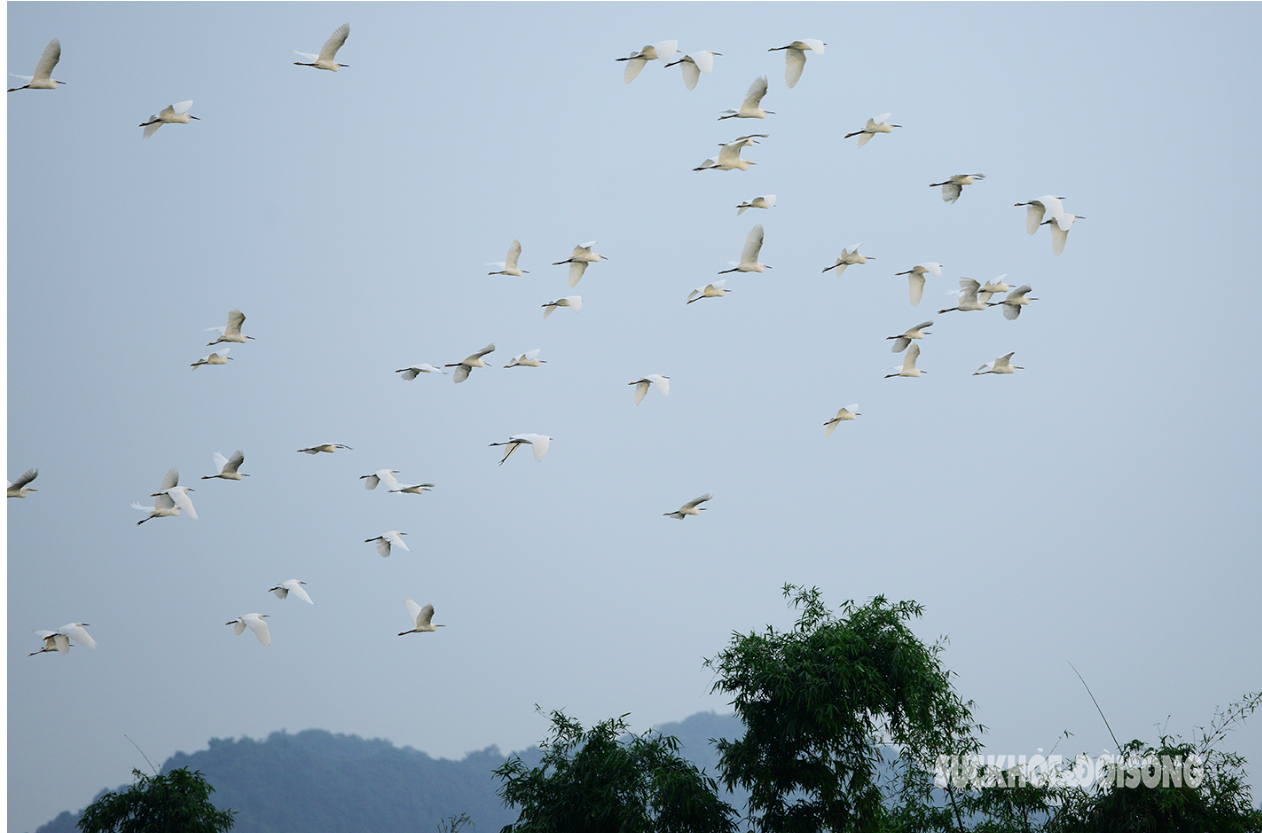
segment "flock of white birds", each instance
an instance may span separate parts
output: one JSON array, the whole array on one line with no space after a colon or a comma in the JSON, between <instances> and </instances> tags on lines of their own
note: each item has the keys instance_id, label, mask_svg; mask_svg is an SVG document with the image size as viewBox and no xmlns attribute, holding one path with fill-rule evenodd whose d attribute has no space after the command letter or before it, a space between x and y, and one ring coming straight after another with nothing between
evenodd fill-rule
<instances>
[{"instance_id":1,"label":"flock of white birds","mask_svg":"<svg viewBox=\"0 0 1262 833\"><path fill-rule=\"evenodd\" d=\"M1008 286L1003 275L984 284L968 277L958 279L957 304L938 313L980 311L999 305L1006 319L1016 321L1022 309L1033 301L1031 285ZM624 82L630 84L650 61L680 67L686 89L694 90L702 74L711 74L718 51L695 51L676 59L678 41L668 40L646 46L617 61L625 63ZM1054 255L1062 254L1070 228L1081 217L1065 212L1061 197L1047 195L1014 205L1027 207L1026 231L1033 236L1043 225L1049 225ZM150 506L134 502L131 507L149 514L137 523L183 515L197 519L189 487L179 485L179 470L173 467L164 476ZM459 361L442 365L420 363L394 371L409 382L424 374L446 375L449 367L454 383L466 382L473 369L489 367L486 357L497 349L493 343ZM926 372L917 366L923 339L934 322L930 319L887 339L893 341L892 352L905 354L901 367L892 367L885 377L919 377ZM720 145L721 150L693 170L745 171L757 163L743 158L740 153L771 134L749 134ZM34 630L43 647L30 655L51 652L68 653L72 642L91 649L97 644L78 621L54 630ZM786 87L794 88L803 75L808 53L824 55L826 43L804 38L768 51L784 51ZM758 260L766 237L762 223L749 230L739 259L717 274L762 273L772 267ZM293 64L334 72L349 66L335 60L350 35L349 23L337 28L318 54L296 52L309 60ZM9 90L55 90L62 82L50 77L62 53L56 38L47 45L32 77L18 75L29 83ZM754 80L739 108L723 111L719 118L764 118L775 113L760 106L770 87L766 75ZM593 251L596 241L577 244L569 257L552 265L568 265L568 284L572 289L583 279L588 266L609 259ZM140 124L146 140L165 124L188 124L198 117L190 115L192 100L171 104ZM537 462L545 460L552 437L537 433L521 433L489 445L504 448L501 465L521 446L529 445ZM421 495L435 486L431 483L403 485L395 478L397 470L383 469L361 477L369 491L385 482L389 493ZM943 264L927 261L895 275L908 277L911 306L920 304L928 277L942 277ZM241 332L247 316L233 308L224 327L207 328L219 337L207 345L244 344L253 338ZM228 622L239 636L248 628L265 647L272 644L265 613L246 613ZM435 632L433 604L421 606L408 597L403 604L414 627L399 634ZM957 174L929 187L940 187L943 201L956 203L965 187L983 181L985 174ZM238 449L230 458L214 453L216 473L200 479L242 480L244 453ZM903 125L889 123L890 113L884 113L844 138L858 137L859 149L879 134L891 134ZM653 372L627 384L634 387L634 405L640 405L652 387L669 396L671 377ZM877 258L860 253L861 242L844 248L834 263L821 270L841 276L849 266L861 266ZM523 244L514 239L504 261L486 264L497 268L487 274L520 277L530 273L519 266ZM403 531L391 530L368 540L384 558L396 547L408 551ZM685 303L726 297L732 291L721 278L692 290ZM983 365L972 375L1011 374L1024 368L1010 363L1015 350ZM299 579L289 579L267 590L283 600L291 593L308 604L314 604ZM23 498L38 490L29 487L39 473L33 468L8 485L7 497ZM664 515L679 520L699 515L713 495L705 494ZM861 416L857 402L845 406L824 424L826 438L842 423ZM562 306L581 313L582 296L572 295L542 303L545 319ZM767 193L736 205L738 216L750 209L773 210L777 195ZM538 348L514 356L503 368L542 366ZM192 369L229 363L229 348L222 348L192 363ZM339 443L326 443L297 450L311 455L354 449ZM1003 300L990 300L1005 292Z\"/></svg>"}]
</instances>

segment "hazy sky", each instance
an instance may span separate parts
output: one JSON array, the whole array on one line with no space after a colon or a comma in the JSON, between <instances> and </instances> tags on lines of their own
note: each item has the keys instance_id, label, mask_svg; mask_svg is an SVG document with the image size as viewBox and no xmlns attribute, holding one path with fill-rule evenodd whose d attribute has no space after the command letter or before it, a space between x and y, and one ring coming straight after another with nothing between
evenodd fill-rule
<instances>
[{"instance_id":1,"label":"hazy sky","mask_svg":"<svg viewBox=\"0 0 1262 833\"><path fill-rule=\"evenodd\" d=\"M727 706L702 664L737 632L793 623L779 592L785 581L820 586L829 604L881 595L925 604L918 635L951 637L945 659L998 754L1034 754L1071 730L1057 751L1101 753L1112 742L1067 659L1084 674L1119 739L1191 732L1259 682L1259 386L1247 351L1262 297L1254 270L1262 8L1255 4L138 4L10 3L7 70L29 75L52 36L63 43L59 90L13 92L8 101L8 477L39 467L32 497L8 502L8 822L25 831L122 783L144 762L124 733L155 762L218 738L317 728L387 739L441 756L536 744L548 727L533 707L562 708L585 723L628 712L636 729ZM881 377L900 361L885 339L954 304L943 290L1004 274L1039 298L1014 322L993 311L937 315L915 379ZM615 58L668 38L723 54L693 92L656 62L627 87ZM1027 236L1019 203L1051 192L1084 217L1057 258L1047 230ZM685 306L686 295L736 259L753 224L765 225L764 274L729 275L730 296ZM177 465L201 516L140 521L130 502L143 501ZM33 657L32 630L86 621L100 648ZM433 374L404 383L394 371L415 362L454 363L491 342L499 348L463 385ZM229 365L189 371L233 306L249 317ZM691 171L726 140L766 132L748 172ZM438 487L422 497L364 491L359 476L385 467ZM783 45L802 37L827 41L794 89L785 89ZM350 21L339 74L291 65ZM186 98L201 120L140 139L145 117ZM716 121L765 73L767 120ZM555 438L543 464L487 445L527 431ZM560 260L591 239L605 256L572 291ZM899 272L925 260L946 265L914 309ZM435 604L441 632L408 636L404 596ZM886 110L904 127L861 148L841 137ZM271 648L222 624L248 611L270 614ZM950 206L928 184L962 171L988 174ZM671 376L671 393L633 405L631 382L650 372ZM244 482L198 481L236 448L245 451ZM1262 763L1262 728L1255 720L1224 744ZM382 560L365 538L405 530L412 550ZM486 276L516 237L527 277ZM317 604L275 600L266 589L297 576ZM824 275L844 246L859 242L874 262ZM1018 374L973 377L976 367L1014 349ZM708 491L709 511L679 523L661 515ZM825 439L823 423L852 401L864 414ZM540 304L573 293L585 304L543 320ZM511 356L536 347L544 367L501 370ZM738 202L772 192L777 207L736 216ZM313 458L294 450L326 441L355 448Z\"/></svg>"}]
</instances>

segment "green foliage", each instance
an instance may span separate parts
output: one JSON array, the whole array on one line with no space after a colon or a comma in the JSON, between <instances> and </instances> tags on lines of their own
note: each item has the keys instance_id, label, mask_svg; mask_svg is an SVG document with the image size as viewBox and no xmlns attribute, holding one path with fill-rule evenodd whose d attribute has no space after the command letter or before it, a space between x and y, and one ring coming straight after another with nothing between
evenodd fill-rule
<instances>
[{"instance_id":1,"label":"green foliage","mask_svg":"<svg viewBox=\"0 0 1262 833\"><path fill-rule=\"evenodd\" d=\"M215 791L199 771L191 772L186 768L179 768L162 775L149 776L138 770L132 770L136 782L125 790L107 793L87 807L80 816L77 826L82 833L218 833L232 829L234 825L234 811L218 810L211 804L209 796Z\"/></svg>"},{"instance_id":2,"label":"green foliage","mask_svg":"<svg viewBox=\"0 0 1262 833\"><path fill-rule=\"evenodd\" d=\"M724 785L748 787L751 821L757 830L778 833L793 831L874 831L887 829L894 817L881 786L882 745L896 748L903 784L886 790L909 800L923 798L919 783L938 755L968 751L973 728L970 706L956 695L939 660L942 644L927 646L906 626L923 608L912 602L889 603L881 596L862 606L846 601L838 618L824 605L818 590L785 585L784 594L801 613L792 631L734 634L730 645L707 663L719 676L713 690L735 695L733 703L747 730L743 740L718 742Z\"/></svg>"},{"instance_id":3,"label":"green foliage","mask_svg":"<svg viewBox=\"0 0 1262 833\"><path fill-rule=\"evenodd\" d=\"M735 811L718 797L716 782L678 755L678 739L650 732L622 740L629 728L622 718L605 720L585 732L581 724L558 711L553 711L551 735L541 746L544 751L539 767L530 768L516 755L494 772L504 782L499 792L505 804L522 808L517 823L504 827L501 833L733 833Z\"/></svg>"},{"instance_id":4,"label":"green foliage","mask_svg":"<svg viewBox=\"0 0 1262 833\"><path fill-rule=\"evenodd\" d=\"M472 820L465 812L458 815L452 815L440 821L437 825L438 833L459 833L467 826L473 826Z\"/></svg>"},{"instance_id":5,"label":"green foliage","mask_svg":"<svg viewBox=\"0 0 1262 833\"><path fill-rule=\"evenodd\" d=\"M1255 692L1217 713L1208 731L1202 729L1199 743L1180 742L1177 738L1162 736L1155 747L1134 739L1120 749L1123 786L1118 787L1115 778L1101 780L1090 793L1081 790L1069 796L1047 829L1059 833L1093 833L1097 831L1128 833L1197 833L1208 830L1217 833L1262 833L1262 813L1253 807L1250 788L1244 780L1244 757L1216 749L1234 723L1242 722L1262 704L1262 692ZM1128 787L1125 769L1137 770L1145 761L1160 761L1165 757L1176 762L1195 758L1201 765L1200 784L1162 782L1150 787L1141 780Z\"/></svg>"}]
</instances>

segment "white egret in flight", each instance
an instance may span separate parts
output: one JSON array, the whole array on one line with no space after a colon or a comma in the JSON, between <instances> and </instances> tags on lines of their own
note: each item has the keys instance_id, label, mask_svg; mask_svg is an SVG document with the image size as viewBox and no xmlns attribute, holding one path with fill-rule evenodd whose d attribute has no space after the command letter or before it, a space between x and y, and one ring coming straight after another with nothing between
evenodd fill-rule
<instances>
[{"instance_id":1,"label":"white egret in flight","mask_svg":"<svg viewBox=\"0 0 1262 833\"><path fill-rule=\"evenodd\" d=\"M279 584L268 591L273 593L280 599L284 600L291 593L301 600L313 605L314 603L306 591L301 587L307 583L297 579L290 579Z\"/></svg>"},{"instance_id":2,"label":"white egret in flight","mask_svg":"<svg viewBox=\"0 0 1262 833\"><path fill-rule=\"evenodd\" d=\"M412 380L422 373L431 373L436 372L446 376L447 371L427 363L421 363L409 367L397 370L396 373L402 374L401 378L405 380Z\"/></svg>"},{"instance_id":3,"label":"white egret in flight","mask_svg":"<svg viewBox=\"0 0 1262 833\"><path fill-rule=\"evenodd\" d=\"M839 410L834 418L825 423L826 431L826 438L831 435L837 426L842 421L848 421L855 420L857 416L861 414L857 411L858 403L854 403L846 406Z\"/></svg>"},{"instance_id":4,"label":"white egret in flight","mask_svg":"<svg viewBox=\"0 0 1262 833\"><path fill-rule=\"evenodd\" d=\"M349 23L345 23L336 29L325 43L318 55L294 50L295 53L308 58L312 63L294 62L294 65L309 66L319 69L337 72L340 67L349 68L348 65L337 63L335 59L337 52L344 44L349 34Z\"/></svg>"},{"instance_id":5,"label":"white egret in flight","mask_svg":"<svg viewBox=\"0 0 1262 833\"><path fill-rule=\"evenodd\" d=\"M631 84L649 60L661 60L664 64L672 58L677 52L678 40L667 40L651 45L647 45L640 50L632 53L627 57L614 59L620 62L627 62L624 71L624 84Z\"/></svg>"},{"instance_id":6,"label":"white egret in flight","mask_svg":"<svg viewBox=\"0 0 1262 833\"><path fill-rule=\"evenodd\" d=\"M263 620L268 615L255 613L247 613L225 624L234 626L235 635L241 635L247 626L263 646L270 647L271 641L270 633L267 625Z\"/></svg>"},{"instance_id":7,"label":"white egret in flight","mask_svg":"<svg viewBox=\"0 0 1262 833\"><path fill-rule=\"evenodd\" d=\"M939 310L939 314L951 311L973 311L984 310L987 304L978 297L982 287L978 281L968 278L960 278L959 283L960 289L948 293L953 294L959 299L959 303L956 307Z\"/></svg>"},{"instance_id":8,"label":"white egret in flight","mask_svg":"<svg viewBox=\"0 0 1262 833\"><path fill-rule=\"evenodd\" d=\"M910 270L896 274L896 276L907 275L909 284L909 294L911 305L917 306L922 298L926 280L925 276L926 272L940 278L943 266L935 262L925 262L915 266Z\"/></svg>"},{"instance_id":9,"label":"white egret in flight","mask_svg":"<svg viewBox=\"0 0 1262 833\"><path fill-rule=\"evenodd\" d=\"M542 462L548 451L551 437L533 433L512 435L508 441L492 443L489 446L507 446L499 465L501 465L522 445L531 445L536 462Z\"/></svg>"},{"instance_id":10,"label":"white egret in flight","mask_svg":"<svg viewBox=\"0 0 1262 833\"><path fill-rule=\"evenodd\" d=\"M395 489L398 484L393 475L398 472L394 470L383 469L371 474L362 476L358 479L365 480L365 490L374 490L380 482L385 482L389 490Z\"/></svg>"},{"instance_id":11,"label":"white egret in flight","mask_svg":"<svg viewBox=\"0 0 1262 833\"><path fill-rule=\"evenodd\" d=\"M739 155L744 147L759 144L757 138L767 138L770 134L752 134L748 136L740 137L732 142L721 145L721 152L716 156L707 159L693 171L710 170L737 170L746 171L751 166L757 163L744 159Z\"/></svg>"},{"instance_id":12,"label":"white egret in flight","mask_svg":"<svg viewBox=\"0 0 1262 833\"><path fill-rule=\"evenodd\" d=\"M568 283L569 287L574 287L582 278L589 263L597 263L602 260L609 260L605 256L592 252L591 249L597 241L593 240L575 246L571 258L551 264L556 265L570 264Z\"/></svg>"},{"instance_id":13,"label":"white egret in flight","mask_svg":"<svg viewBox=\"0 0 1262 833\"><path fill-rule=\"evenodd\" d=\"M650 374L636 381L627 384L635 386L634 398L634 402L637 406L645 397L649 389L650 385L654 385L661 391L663 396L668 396L670 387L669 377L658 374Z\"/></svg>"},{"instance_id":14,"label":"white egret in flight","mask_svg":"<svg viewBox=\"0 0 1262 833\"><path fill-rule=\"evenodd\" d=\"M980 367L973 375L982 375L990 373L997 374L1012 374L1018 369L1024 369L1023 367L1012 365L1009 361L1016 351L1013 351L990 362Z\"/></svg>"},{"instance_id":15,"label":"white egret in flight","mask_svg":"<svg viewBox=\"0 0 1262 833\"><path fill-rule=\"evenodd\" d=\"M28 488L28 484L32 482L38 476L39 470L35 468L27 471L14 481L7 483L7 498L26 498L30 492L38 491L38 489Z\"/></svg>"},{"instance_id":16,"label":"white egret in flight","mask_svg":"<svg viewBox=\"0 0 1262 833\"><path fill-rule=\"evenodd\" d=\"M390 556L392 546L397 546L406 551L411 551L400 537L408 533L395 531L388 531L374 538L364 540L367 543L372 542L376 542L376 548L379 554L384 558Z\"/></svg>"},{"instance_id":17,"label":"white egret in flight","mask_svg":"<svg viewBox=\"0 0 1262 833\"><path fill-rule=\"evenodd\" d=\"M432 624L434 609L432 603L422 607L410 598L405 598L405 604L409 617L415 626L413 629L397 634L402 636L412 633L435 632L443 624Z\"/></svg>"},{"instance_id":18,"label":"white egret in flight","mask_svg":"<svg viewBox=\"0 0 1262 833\"><path fill-rule=\"evenodd\" d=\"M858 136L858 147L861 148L878 133L892 133L893 128L901 128L901 125L891 124L888 121L892 113L886 113L874 118L869 118L865 127L860 130L845 135L844 139Z\"/></svg>"},{"instance_id":19,"label":"white egret in flight","mask_svg":"<svg viewBox=\"0 0 1262 833\"><path fill-rule=\"evenodd\" d=\"M230 458L226 458L219 452L213 453L213 458L218 470L216 475L202 477L201 479L220 479L240 481L245 476L250 475L237 471L244 461L243 450L237 450Z\"/></svg>"},{"instance_id":20,"label":"white egret in flight","mask_svg":"<svg viewBox=\"0 0 1262 833\"><path fill-rule=\"evenodd\" d=\"M824 54L826 44L819 40L807 38L795 41L786 46L768 49L768 51L786 51L786 66L785 77L787 86L792 89L798 82L802 74L806 60L806 51L811 51L820 55Z\"/></svg>"},{"instance_id":21,"label":"white egret in flight","mask_svg":"<svg viewBox=\"0 0 1262 833\"><path fill-rule=\"evenodd\" d=\"M209 356L203 357L191 365L194 371L199 367L210 365L224 365L233 359L227 355L231 348L224 348L222 351L209 354Z\"/></svg>"},{"instance_id":22,"label":"white egret in flight","mask_svg":"<svg viewBox=\"0 0 1262 833\"><path fill-rule=\"evenodd\" d=\"M1053 253L1058 256L1063 252L1069 231L1073 224L1080 219L1085 219L1083 215L1065 214L1061 217L1049 219L1042 224L1050 225L1053 244Z\"/></svg>"},{"instance_id":23,"label":"white egret in flight","mask_svg":"<svg viewBox=\"0 0 1262 833\"><path fill-rule=\"evenodd\" d=\"M198 519L192 502L188 495L194 489L178 485L179 477L178 468L172 467L165 476L160 486L159 492L150 495L156 498L166 495L185 513L194 520Z\"/></svg>"},{"instance_id":24,"label":"white egret in flight","mask_svg":"<svg viewBox=\"0 0 1262 833\"><path fill-rule=\"evenodd\" d=\"M485 264L499 267L499 271L493 271L488 273L488 275L496 275L521 276L530 272L518 268L518 263L522 248L520 242L514 239L504 262L495 262Z\"/></svg>"},{"instance_id":25,"label":"white egret in flight","mask_svg":"<svg viewBox=\"0 0 1262 833\"><path fill-rule=\"evenodd\" d=\"M320 452L331 453L335 453L337 449L342 448L340 449L355 450L348 446L340 444L328 443L298 450L298 453L307 453L313 455Z\"/></svg>"},{"instance_id":26,"label":"white egret in flight","mask_svg":"<svg viewBox=\"0 0 1262 833\"><path fill-rule=\"evenodd\" d=\"M1046 211L1050 210L1054 218L1061 219L1064 215L1062 201L1065 197L1058 197L1051 195L1045 195L1037 199L1024 203L1016 203L1013 207L1027 206L1026 227L1028 235L1033 235L1043 223Z\"/></svg>"},{"instance_id":27,"label":"white egret in flight","mask_svg":"<svg viewBox=\"0 0 1262 833\"><path fill-rule=\"evenodd\" d=\"M858 244L854 244L844 249L834 265L825 268L821 271L825 273L831 270L836 270L836 275L841 277L848 265L860 265L877 258L860 254L858 250L862 243Z\"/></svg>"},{"instance_id":28,"label":"white egret in flight","mask_svg":"<svg viewBox=\"0 0 1262 833\"><path fill-rule=\"evenodd\" d=\"M400 485L393 475L398 473L397 470L382 469L372 474L359 477L365 481L365 489L374 490L380 481L385 483L389 493L407 493L420 495L433 488L435 484L430 483L411 485Z\"/></svg>"},{"instance_id":29,"label":"white egret in flight","mask_svg":"<svg viewBox=\"0 0 1262 833\"><path fill-rule=\"evenodd\" d=\"M664 65L668 67L677 65L681 67L683 80L687 89L691 91L695 88L702 73L709 74L713 68L713 58L722 54L715 52L705 50L687 54L683 58Z\"/></svg>"},{"instance_id":30,"label":"white egret in flight","mask_svg":"<svg viewBox=\"0 0 1262 833\"><path fill-rule=\"evenodd\" d=\"M137 526L149 520L155 518L179 516L181 510L168 495L164 494L156 497L154 506L144 506L137 502L132 502L131 507L136 510L149 512L148 517L137 522Z\"/></svg>"},{"instance_id":31,"label":"white egret in flight","mask_svg":"<svg viewBox=\"0 0 1262 833\"><path fill-rule=\"evenodd\" d=\"M916 367L916 362L921 352L919 344L912 344L906 353L901 370L895 373L887 374L884 378L891 378L896 376L911 377L919 377L924 372Z\"/></svg>"},{"instance_id":32,"label":"white egret in flight","mask_svg":"<svg viewBox=\"0 0 1262 833\"><path fill-rule=\"evenodd\" d=\"M994 294L1001 293L1005 293L1011 291L1012 287L1003 280L1007 275L1006 273L985 284L979 289L978 296L980 301L989 303Z\"/></svg>"},{"instance_id":33,"label":"white egret in flight","mask_svg":"<svg viewBox=\"0 0 1262 833\"><path fill-rule=\"evenodd\" d=\"M690 304L706 298L720 298L732 291L724 288L727 279L720 279L693 290L688 297L686 303Z\"/></svg>"},{"instance_id":34,"label":"white egret in flight","mask_svg":"<svg viewBox=\"0 0 1262 833\"><path fill-rule=\"evenodd\" d=\"M931 326L934 322L930 320L917 325L900 335L887 337L887 340L895 340L890 352L898 353L903 351L908 347L912 340L918 340L929 334L923 331L927 328Z\"/></svg>"},{"instance_id":35,"label":"white egret in flight","mask_svg":"<svg viewBox=\"0 0 1262 833\"><path fill-rule=\"evenodd\" d=\"M212 346L221 342L244 343L248 340L253 340L252 336L246 336L241 333L241 327L247 317L239 310L233 309L229 312L228 322L225 327L207 328L207 331L219 332L220 337L206 346Z\"/></svg>"},{"instance_id":36,"label":"white egret in flight","mask_svg":"<svg viewBox=\"0 0 1262 833\"><path fill-rule=\"evenodd\" d=\"M55 651L64 655L68 653L71 640L84 647L95 649L97 644L84 628L90 626L86 623L77 622L65 624L56 630L36 630L32 632L43 641L43 646L39 651L33 652L29 656Z\"/></svg>"},{"instance_id":37,"label":"white egret in flight","mask_svg":"<svg viewBox=\"0 0 1262 833\"><path fill-rule=\"evenodd\" d=\"M447 367L455 367L453 374L454 383L460 383L467 379L473 367L488 367L483 357L496 350L494 343L492 343L457 363L444 365Z\"/></svg>"},{"instance_id":38,"label":"white egret in flight","mask_svg":"<svg viewBox=\"0 0 1262 833\"><path fill-rule=\"evenodd\" d=\"M24 89L39 90L55 90L57 85L66 83L51 78L51 73L59 61L61 53L61 46L58 39L54 38L47 45L36 68L33 76L10 74L29 82L25 86L8 89L8 93Z\"/></svg>"},{"instance_id":39,"label":"white egret in flight","mask_svg":"<svg viewBox=\"0 0 1262 833\"><path fill-rule=\"evenodd\" d=\"M762 224L758 224L752 228L748 234L744 245L739 263L729 261L733 268L721 271L716 274L724 274L734 272L756 272L761 273L773 267L761 263L758 259L764 240L764 232Z\"/></svg>"},{"instance_id":40,"label":"white egret in flight","mask_svg":"<svg viewBox=\"0 0 1262 833\"><path fill-rule=\"evenodd\" d=\"M760 103L768 90L768 82L765 75L756 79L751 85L741 106L738 110L726 110L719 120L731 118L755 118L762 119L769 114L774 114L774 111L766 111L760 107Z\"/></svg>"},{"instance_id":41,"label":"white egret in flight","mask_svg":"<svg viewBox=\"0 0 1262 833\"><path fill-rule=\"evenodd\" d=\"M189 100L166 106L159 114L150 116L148 120L138 126L144 128L143 139L147 139L152 135L164 124L173 124L178 123L187 124L192 120L201 120L197 117L187 113L194 101Z\"/></svg>"},{"instance_id":42,"label":"white egret in flight","mask_svg":"<svg viewBox=\"0 0 1262 833\"><path fill-rule=\"evenodd\" d=\"M547 361L536 358L541 351L541 347L535 349L524 353L511 359L509 364L505 365L504 368L519 367L538 367Z\"/></svg>"},{"instance_id":43,"label":"white egret in flight","mask_svg":"<svg viewBox=\"0 0 1262 833\"><path fill-rule=\"evenodd\" d=\"M388 491L391 493L412 494L421 495L428 491L432 490L435 484L431 483L423 483L425 484L405 485L397 484Z\"/></svg>"},{"instance_id":44,"label":"white egret in flight","mask_svg":"<svg viewBox=\"0 0 1262 833\"><path fill-rule=\"evenodd\" d=\"M1010 292L1003 301L989 304L991 306L1002 306L1005 318L1009 320L1015 320L1019 317L1022 308L1038 298L1028 297L1028 293L1032 291L1032 287L1026 284Z\"/></svg>"},{"instance_id":45,"label":"white egret in flight","mask_svg":"<svg viewBox=\"0 0 1262 833\"><path fill-rule=\"evenodd\" d=\"M930 187L942 186L942 199L948 203L954 203L961 195L963 186L972 184L985 178L985 174L960 174L954 175L944 182L930 184Z\"/></svg>"},{"instance_id":46,"label":"white egret in flight","mask_svg":"<svg viewBox=\"0 0 1262 833\"><path fill-rule=\"evenodd\" d=\"M582 297L578 295L568 296L545 303L541 306L545 311L543 316L546 320L558 307L568 307L577 313L581 311L582 307Z\"/></svg>"},{"instance_id":47,"label":"white egret in flight","mask_svg":"<svg viewBox=\"0 0 1262 833\"><path fill-rule=\"evenodd\" d=\"M775 206L776 200L776 195L770 194L771 195L760 196L749 201L743 202L737 206L738 212L738 216L750 208L769 209Z\"/></svg>"},{"instance_id":48,"label":"white egret in flight","mask_svg":"<svg viewBox=\"0 0 1262 833\"><path fill-rule=\"evenodd\" d=\"M682 520L688 515L699 516L701 511L706 511L707 507L699 507L700 504L710 500L713 495L708 493L686 503L677 510L673 512L663 513L664 516L670 517L675 519Z\"/></svg>"}]
</instances>

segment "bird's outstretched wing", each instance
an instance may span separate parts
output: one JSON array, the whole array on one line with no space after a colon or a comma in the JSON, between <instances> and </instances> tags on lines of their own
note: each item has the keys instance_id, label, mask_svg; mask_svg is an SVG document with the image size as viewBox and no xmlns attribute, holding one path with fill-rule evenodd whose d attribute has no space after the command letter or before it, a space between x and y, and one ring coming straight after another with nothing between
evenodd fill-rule
<instances>
[{"instance_id":1,"label":"bird's outstretched wing","mask_svg":"<svg viewBox=\"0 0 1262 833\"><path fill-rule=\"evenodd\" d=\"M55 38L48 43L36 68L35 74L31 80L47 80L51 77L51 73L56 65L59 61L61 54L61 46L59 40Z\"/></svg>"},{"instance_id":2,"label":"bird's outstretched wing","mask_svg":"<svg viewBox=\"0 0 1262 833\"><path fill-rule=\"evenodd\" d=\"M742 252L741 259L742 263L753 263L757 262L764 239L764 232L762 224L757 224L748 234Z\"/></svg>"},{"instance_id":3,"label":"bird's outstretched wing","mask_svg":"<svg viewBox=\"0 0 1262 833\"><path fill-rule=\"evenodd\" d=\"M240 310L232 309L229 313L228 322L225 329L220 332L225 335L239 335L246 317Z\"/></svg>"},{"instance_id":4,"label":"bird's outstretched wing","mask_svg":"<svg viewBox=\"0 0 1262 833\"><path fill-rule=\"evenodd\" d=\"M310 597L300 584L302 583L295 579L291 579L284 583L288 590L296 595L300 599L309 604L315 605Z\"/></svg>"},{"instance_id":5,"label":"bird's outstretched wing","mask_svg":"<svg viewBox=\"0 0 1262 833\"><path fill-rule=\"evenodd\" d=\"M198 518L192 502L185 489L174 489L167 493L171 500L192 519L197 520Z\"/></svg>"},{"instance_id":6,"label":"bird's outstretched wing","mask_svg":"<svg viewBox=\"0 0 1262 833\"><path fill-rule=\"evenodd\" d=\"M915 369L916 363L921 351L919 344L912 344L907 351L904 359L903 368L904 371Z\"/></svg>"},{"instance_id":7,"label":"bird's outstretched wing","mask_svg":"<svg viewBox=\"0 0 1262 833\"><path fill-rule=\"evenodd\" d=\"M97 644L80 623L69 623L59 629L59 633L73 640L82 646L88 648L93 649L97 648Z\"/></svg>"},{"instance_id":8,"label":"bird's outstretched wing","mask_svg":"<svg viewBox=\"0 0 1262 833\"><path fill-rule=\"evenodd\" d=\"M344 44L347 39L349 32L349 23L344 23L334 31L322 48L318 58L320 60L333 60L337 52Z\"/></svg>"},{"instance_id":9,"label":"bird's outstretched wing","mask_svg":"<svg viewBox=\"0 0 1262 833\"><path fill-rule=\"evenodd\" d=\"M161 483L159 491L163 492L178 485L179 477L178 467L172 467L165 475Z\"/></svg>"},{"instance_id":10,"label":"bird's outstretched wing","mask_svg":"<svg viewBox=\"0 0 1262 833\"><path fill-rule=\"evenodd\" d=\"M530 440L532 447L534 457L537 462L542 462L548 451L550 443L550 437L539 435L529 435L532 439Z\"/></svg>"},{"instance_id":11,"label":"bird's outstretched wing","mask_svg":"<svg viewBox=\"0 0 1262 833\"><path fill-rule=\"evenodd\" d=\"M803 72L806 60L805 53L801 50L793 48L789 48L785 50L786 64L785 76L786 84L789 88L793 88L799 81Z\"/></svg>"},{"instance_id":12,"label":"bird's outstretched wing","mask_svg":"<svg viewBox=\"0 0 1262 833\"><path fill-rule=\"evenodd\" d=\"M1063 251L1067 241L1068 228L1062 229L1058 222L1054 220L1049 224L1051 232L1053 244L1053 251L1055 255L1059 256Z\"/></svg>"},{"instance_id":13,"label":"bird's outstretched wing","mask_svg":"<svg viewBox=\"0 0 1262 833\"><path fill-rule=\"evenodd\" d=\"M270 647L271 642L270 633L267 624L260 618L256 616L243 617L246 624L258 639L260 643L266 647Z\"/></svg>"},{"instance_id":14,"label":"bird's outstretched wing","mask_svg":"<svg viewBox=\"0 0 1262 833\"><path fill-rule=\"evenodd\" d=\"M754 81L749 88L742 106L746 108L757 108L768 90L768 81L766 76L761 76Z\"/></svg>"},{"instance_id":15,"label":"bird's outstretched wing","mask_svg":"<svg viewBox=\"0 0 1262 833\"><path fill-rule=\"evenodd\" d=\"M410 598L405 598L405 606L407 610L409 618L415 626L419 626L424 609ZM432 605L428 605L429 608L432 616Z\"/></svg>"},{"instance_id":16,"label":"bird's outstretched wing","mask_svg":"<svg viewBox=\"0 0 1262 833\"><path fill-rule=\"evenodd\" d=\"M506 260L504 265L506 269L514 269L518 268L518 262L522 251L522 247L519 241L514 239L510 248L507 254Z\"/></svg>"}]
</instances>

